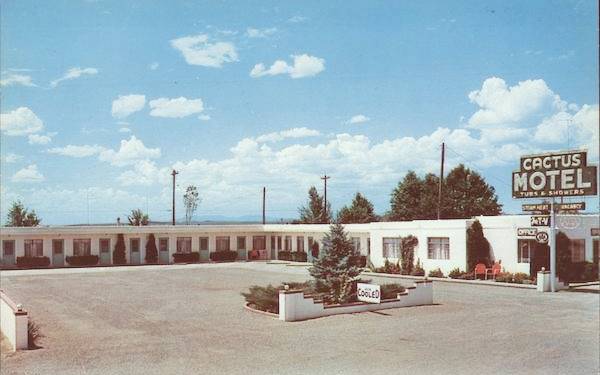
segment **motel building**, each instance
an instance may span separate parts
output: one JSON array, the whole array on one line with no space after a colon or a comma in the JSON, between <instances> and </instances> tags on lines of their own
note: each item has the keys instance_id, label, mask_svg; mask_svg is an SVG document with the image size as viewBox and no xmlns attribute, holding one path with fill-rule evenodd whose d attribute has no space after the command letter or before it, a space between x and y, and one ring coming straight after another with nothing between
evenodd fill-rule
<instances>
[{"instance_id":1,"label":"motel building","mask_svg":"<svg viewBox=\"0 0 600 375\"><path fill-rule=\"evenodd\" d=\"M249 224L243 225L76 226L0 227L1 254L0 261L5 268L14 266L18 256L38 256L49 257L51 267L67 267L66 256L81 255L98 255L100 265L110 265L115 244L120 233L124 236L127 264L144 264L146 243L149 235L154 234L161 264L173 263L173 253L199 252L200 262L210 262L210 252L229 250L237 251L237 261L262 260L276 260L279 251L306 252L308 262L312 261L311 250L315 241L319 243L330 228L327 224ZM386 259L395 263L400 255L400 237L412 235L418 238L418 244L415 250L415 263L418 258L426 272L439 268L446 274L456 267L466 271L467 265L466 248L467 230L475 220L479 220L491 248L492 261L501 261L504 271L530 273L530 262L533 258L537 232L548 232L548 227L531 227L531 215L507 215L503 216L485 216L468 219L434 220L421 220L401 222L376 222L364 224L348 224L344 226L356 249L375 267L382 266ZM597 261L600 243L599 214L589 215L561 215L557 217L557 229L567 234L571 241L570 249L572 262Z\"/></svg>"}]
</instances>

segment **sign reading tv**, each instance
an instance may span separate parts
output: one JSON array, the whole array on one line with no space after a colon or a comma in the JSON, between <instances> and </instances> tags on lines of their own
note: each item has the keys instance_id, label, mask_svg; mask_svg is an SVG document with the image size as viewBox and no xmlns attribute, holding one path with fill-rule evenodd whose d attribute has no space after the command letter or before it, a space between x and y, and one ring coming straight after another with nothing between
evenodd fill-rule
<instances>
[{"instance_id":1,"label":"sign reading tv","mask_svg":"<svg viewBox=\"0 0 600 375\"><path fill-rule=\"evenodd\" d=\"M512 189L514 198L564 197L573 196L597 195L597 166L587 166L587 151L571 151L562 153L531 155L521 157L520 170L513 172Z\"/></svg>"}]
</instances>

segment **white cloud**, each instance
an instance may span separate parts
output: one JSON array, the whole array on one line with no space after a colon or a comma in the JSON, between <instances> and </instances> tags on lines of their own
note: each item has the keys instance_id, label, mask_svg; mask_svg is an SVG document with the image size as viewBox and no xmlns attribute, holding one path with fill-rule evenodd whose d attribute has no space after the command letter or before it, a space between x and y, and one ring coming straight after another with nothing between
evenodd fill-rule
<instances>
[{"instance_id":1,"label":"white cloud","mask_svg":"<svg viewBox=\"0 0 600 375\"><path fill-rule=\"evenodd\" d=\"M0 86L5 87L3 86L23 85L21 86L35 87L36 85L32 82L32 78L31 77L27 75L15 74L9 74L4 77L5 78L0 79Z\"/></svg>"},{"instance_id":2,"label":"white cloud","mask_svg":"<svg viewBox=\"0 0 600 375\"><path fill-rule=\"evenodd\" d=\"M50 134L45 135L33 134L29 134L28 137L28 143L33 145L34 144L45 145L51 142L52 139Z\"/></svg>"},{"instance_id":3,"label":"white cloud","mask_svg":"<svg viewBox=\"0 0 600 375\"><path fill-rule=\"evenodd\" d=\"M126 127L121 127L118 131L121 133L129 133L133 131L130 128Z\"/></svg>"},{"instance_id":4,"label":"white cloud","mask_svg":"<svg viewBox=\"0 0 600 375\"><path fill-rule=\"evenodd\" d=\"M204 34L181 37L170 41L172 47L180 51L188 64L200 66L221 68L224 63L228 63L238 61L238 57L234 44L229 42L223 42L209 43L208 35Z\"/></svg>"},{"instance_id":5,"label":"white cloud","mask_svg":"<svg viewBox=\"0 0 600 375\"><path fill-rule=\"evenodd\" d=\"M168 180L170 171L168 168L163 168L159 170L153 161L143 160L134 164L132 171L130 170L121 173L118 179L121 184L125 186L136 186L134 185L148 186L160 182L163 178Z\"/></svg>"},{"instance_id":6,"label":"white cloud","mask_svg":"<svg viewBox=\"0 0 600 375\"><path fill-rule=\"evenodd\" d=\"M207 114L202 114L198 116L198 120L199 119L202 121L209 121L211 118L211 116Z\"/></svg>"},{"instance_id":7,"label":"white cloud","mask_svg":"<svg viewBox=\"0 0 600 375\"><path fill-rule=\"evenodd\" d=\"M358 115L352 116L348 121L349 124L355 124L364 123L370 121L370 118L362 114L360 114Z\"/></svg>"},{"instance_id":8,"label":"white cloud","mask_svg":"<svg viewBox=\"0 0 600 375\"><path fill-rule=\"evenodd\" d=\"M299 138L311 137L320 135L319 131L314 129L310 129L305 127L299 128L293 128L277 132L274 132L258 136L255 140L260 143L269 142L275 142L290 138L296 139Z\"/></svg>"},{"instance_id":9,"label":"white cloud","mask_svg":"<svg viewBox=\"0 0 600 375\"><path fill-rule=\"evenodd\" d=\"M121 119L126 117L133 113L137 112L143 109L145 105L146 99L145 95L131 94L129 95L121 95L116 99L112 103L112 107L111 112L113 117Z\"/></svg>"},{"instance_id":10,"label":"white cloud","mask_svg":"<svg viewBox=\"0 0 600 375\"><path fill-rule=\"evenodd\" d=\"M24 156L12 153L8 153L3 156L2 157L2 162L7 163L7 164L14 163L22 159L23 157Z\"/></svg>"},{"instance_id":11,"label":"white cloud","mask_svg":"<svg viewBox=\"0 0 600 375\"><path fill-rule=\"evenodd\" d=\"M250 38L265 38L274 34L277 32L277 28L273 27L271 28L260 29L254 28L247 28L246 32L246 36Z\"/></svg>"},{"instance_id":12,"label":"white cloud","mask_svg":"<svg viewBox=\"0 0 600 375\"><path fill-rule=\"evenodd\" d=\"M38 171L36 164L32 164L16 172L12 177L12 182L32 183L36 183L41 182L45 180L44 176Z\"/></svg>"},{"instance_id":13,"label":"white cloud","mask_svg":"<svg viewBox=\"0 0 600 375\"><path fill-rule=\"evenodd\" d=\"M44 128L43 122L37 117L33 111L26 107L20 107L7 113L2 113L0 116L0 129L5 135L12 136L22 136L39 132Z\"/></svg>"},{"instance_id":14,"label":"white cloud","mask_svg":"<svg viewBox=\"0 0 600 375\"><path fill-rule=\"evenodd\" d=\"M175 99L162 98L149 101L149 105L151 109L150 115L155 117L178 118L186 117L193 114L202 112L204 108L202 99L188 99L184 97L174 98Z\"/></svg>"},{"instance_id":15,"label":"white cloud","mask_svg":"<svg viewBox=\"0 0 600 375\"><path fill-rule=\"evenodd\" d=\"M116 166L123 166L133 164L142 160L152 159L160 157L161 153L160 148L147 148L142 141L133 136L131 136L129 140L121 140L119 151L108 149L99 153L99 160L108 162Z\"/></svg>"},{"instance_id":16,"label":"white cloud","mask_svg":"<svg viewBox=\"0 0 600 375\"><path fill-rule=\"evenodd\" d=\"M103 147L98 145L68 145L63 147L57 147L47 150L48 153L71 157L80 158L87 157L99 154L107 149Z\"/></svg>"},{"instance_id":17,"label":"white cloud","mask_svg":"<svg viewBox=\"0 0 600 375\"><path fill-rule=\"evenodd\" d=\"M300 23L304 22L308 20L308 18L303 16L297 15L294 16L288 19L288 22L293 23Z\"/></svg>"},{"instance_id":18,"label":"white cloud","mask_svg":"<svg viewBox=\"0 0 600 375\"><path fill-rule=\"evenodd\" d=\"M63 81L76 79L84 75L96 75L99 71L95 68L87 68L73 67L68 70L61 78L51 81L50 86L55 88L59 83Z\"/></svg>"},{"instance_id":19,"label":"white cloud","mask_svg":"<svg viewBox=\"0 0 600 375\"><path fill-rule=\"evenodd\" d=\"M159 63L158 62L154 62L150 64L149 64L148 68L151 70L157 70L159 66Z\"/></svg>"},{"instance_id":20,"label":"white cloud","mask_svg":"<svg viewBox=\"0 0 600 375\"><path fill-rule=\"evenodd\" d=\"M314 76L325 70L325 60L317 57L304 54L300 55L292 55L293 61L293 65L288 65L288 63L282 60L276 60L267 70L263 63L256 64L250 73L250 76L254 78L262 77L268 75L275 76L273 75L289 74L292 79L301 78Z\"/></svg>"}]
</instances>

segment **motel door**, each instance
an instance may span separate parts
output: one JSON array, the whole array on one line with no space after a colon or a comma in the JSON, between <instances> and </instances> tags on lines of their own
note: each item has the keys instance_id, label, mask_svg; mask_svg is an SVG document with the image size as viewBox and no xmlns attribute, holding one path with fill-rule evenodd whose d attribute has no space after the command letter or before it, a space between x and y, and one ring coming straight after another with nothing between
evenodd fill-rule
<instances>
[{"instance_id":1,"label":"motel door","mask_svg":"<svg viewBox=\"0 0 600 375\"><path fill-rule=\"evenodd\" d=\"M14 265L15 263L15 241L13 240L5 240L4 242L3 240L2 259L2 263L8 265Z\"/></svg>"},{"instance_id":2,"label":"motel door","mask_svg":"<svg viewBox=\"0 0 600 375\"><path fill-rule=\"evenodd\" d=\"M111 264L110 242L111 242L109 238L104 238L99 240L100 254L100 264L106 265Z\"/></svg>"},{"instance_id":3,"label":"motel door","mask_svg":"<svg viewBox=\"0 0 600 375\"><path fill-rule=\"evenodd\" d=\"M162 264L169 264L169 253L168 242L168 238L159 238L159 262Z\"/></svg>"},{"instance_id":4,"label":"motel door","mask_svg":"<svg viewBox=\"0 0 600 375\"><path fill-rule=\"evenodd\" d=\"M60 239L58 240L52 240L52 265L55 267L60 267L64 266L64 240Z\"/></svg>"},{"instance_id":5,"label":"motel door","mask_svg":"<svg viewBox=\"0 0 600 375\"><path fill-rule=\"evenodd\" d=\"M140 239L138 238L134 238L130 239L130 264L140 264Z\"/></svg>"}]
</instances>

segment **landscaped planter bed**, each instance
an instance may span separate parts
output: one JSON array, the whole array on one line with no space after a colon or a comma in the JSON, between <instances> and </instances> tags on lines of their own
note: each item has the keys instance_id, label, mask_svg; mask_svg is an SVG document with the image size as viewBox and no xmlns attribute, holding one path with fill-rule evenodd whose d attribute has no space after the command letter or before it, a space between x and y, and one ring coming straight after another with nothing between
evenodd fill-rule
<instances>
[{"instance_id":1,"label":"landscaped planter bed","mask_svg":"<svg viewBox=\"0 0 600 375\"><path fill-rule=\"evenodd\" d=\"M200 258L200 256L199 252L191 252L189 253L174 253L172 254L174 262L175 263L198 263Z\"/></svg>"},{"instance_id":2,"label":"landscaped planter bed","mask_svg":"<svg viewBox=\"0 0 600 375\"><path fill-rule=\"evenodd\" d=\"M69 265L74 266L90 266L97 265L99 261L99 257L96 255L85 255L81 256L68 256L64 259Z\"/></svg>"}]
</instances>

